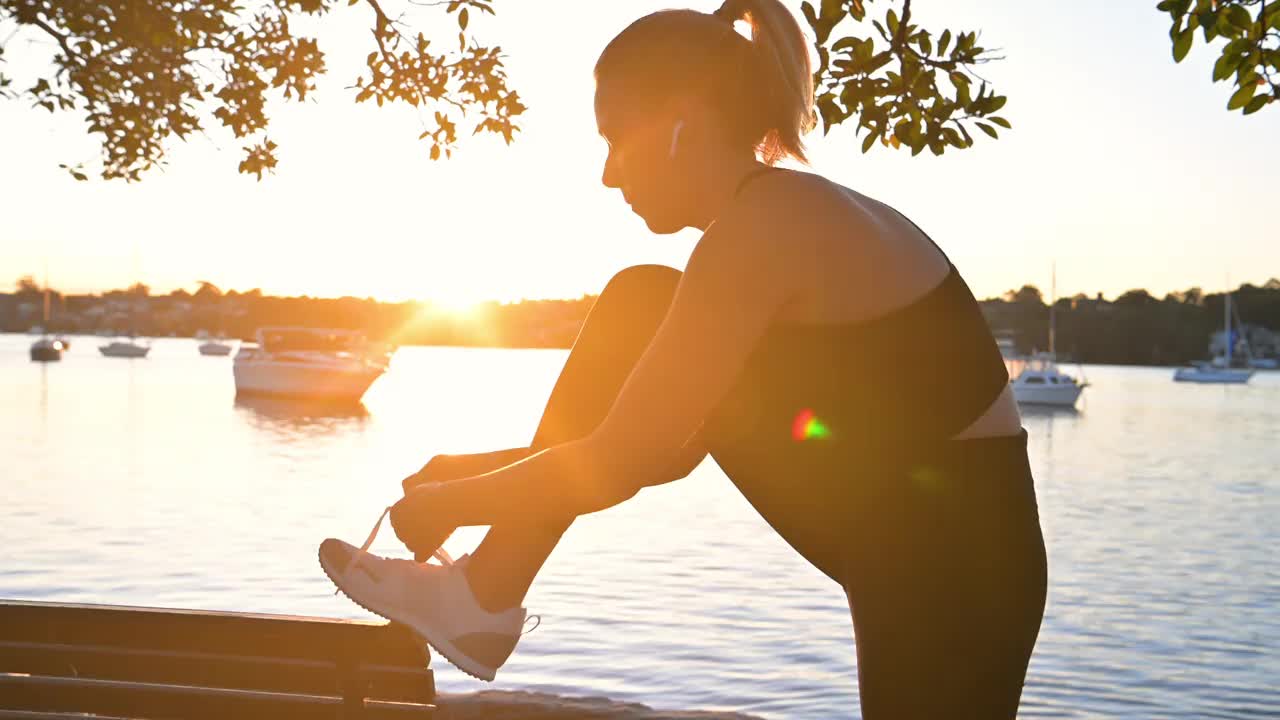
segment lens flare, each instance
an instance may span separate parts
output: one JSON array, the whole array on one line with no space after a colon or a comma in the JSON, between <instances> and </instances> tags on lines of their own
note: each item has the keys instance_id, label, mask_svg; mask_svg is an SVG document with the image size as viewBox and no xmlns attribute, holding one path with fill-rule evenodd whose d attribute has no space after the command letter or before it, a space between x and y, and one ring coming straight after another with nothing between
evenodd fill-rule
<instances>
[{"instance_id":1,"label":"lens flare","mask_svg":"<svg viewBox=\"0 0 1280 720\"><path fill-rule=\"evenodd\" d=\"M819 419L811 409L805 409L798 413L793 422L792 429L793 440L799 442L811 439L821 439L829 436L830 432L823 422Z\"/></svg>"}]
</instances>

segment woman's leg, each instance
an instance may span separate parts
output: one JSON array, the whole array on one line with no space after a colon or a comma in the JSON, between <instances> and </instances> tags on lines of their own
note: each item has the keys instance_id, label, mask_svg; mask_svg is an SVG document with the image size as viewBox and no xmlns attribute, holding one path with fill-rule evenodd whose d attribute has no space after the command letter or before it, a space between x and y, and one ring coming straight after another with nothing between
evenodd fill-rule
<instances>
[{"instance_id":1,"label":"woman's leg","mask_svg":"<svg viewBox=\"0 0 1280 720\"><path fill-rule=\"evenodd\" d=\"M921 720L944 717L959 720L1013 720L1016 715L1025 675L1041 624L1046 597L1046 560L1023 438L970 442L964 457L931 466L936 475L949 481L931 486L913 484L911 475L890 476L884 490L861 498L868 506L849 530L852 552L844 584L853 616L862 714L865 720Z\"/></svg>"},{"instance_id":2,"label":"woman's leg","mask_svg":"<svg viewBox=\"0 0 1280 720\"><path fill-rule=\"evenodd\" d=\"M657 264L626 268L610 280L591 309L553 389L529 449L535 452L589 435L606 416L622 386L665 316L682 273ZM574 517L533 517L518 526L493 526L472 556L467 568L468 579L480 605L493 612L520 605L537 573Z\"/></svg>"}]
</instances>

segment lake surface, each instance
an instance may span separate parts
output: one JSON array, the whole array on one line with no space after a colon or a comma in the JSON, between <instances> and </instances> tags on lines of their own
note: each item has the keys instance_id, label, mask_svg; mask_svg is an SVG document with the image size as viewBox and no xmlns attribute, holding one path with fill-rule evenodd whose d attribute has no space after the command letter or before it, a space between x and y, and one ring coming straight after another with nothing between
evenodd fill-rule
<instances>
[{"instance_id":1,"label":"lake surface","mask_svg":"<svg viewBox=\"0 0 1280 720\"><path fill-rule=\"evenodd\" d=\"M27 336L0 335L0 597L370 618L333 588L318 567L315 547L327 535L360 543L383 507L399 496L399 481L434 453L478 451L527 444L565 351L404 348L366 396L363 411L314 412L281 403L236 401L229 358L200 357L192 340L156 340L149 359L134 361L99 357L96 338L78 337L60 365L30 364ZM1048 610L1024 695L1022 717L1280 718L1280 374L1260 374L1246 387L1175 385L1170 368L1084 367L1090 383L1078 412L1025 414L1050 564ZM660 708L740 711L768 718L852 717L858 712L851 626L843 593L781 542L709 460L685 481L646 490L629 504L578 520L550 560L527 602L543 625L524 639L495 686L641 702ZM484 686L436 659L440 690L465 693ZM473 547L482 530L468 528L445 546L456 555ZM384 533L374 550L399 554L393 533Z\"/></svg>"}]
</instances>

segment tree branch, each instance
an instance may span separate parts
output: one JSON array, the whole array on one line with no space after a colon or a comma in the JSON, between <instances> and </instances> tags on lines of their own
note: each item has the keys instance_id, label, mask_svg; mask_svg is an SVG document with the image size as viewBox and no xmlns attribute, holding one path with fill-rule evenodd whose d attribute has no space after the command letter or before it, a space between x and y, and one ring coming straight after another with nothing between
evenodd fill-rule
<instances>
[{"instance_id":1,"label":"tree branch","mask_svg":"<svg viewBox=\"0 0 1280 720\"><path fill-rule=\"evenodd\" d=\"M83 64L85 60L69 46L66 36L60 33L37 16L31 23L56 39L61 47L68 57L68 59L74 59Z\"/></svg>"},{"instance_id":2,"label":"tree branch","mask_svg":"<svg viewBox=\"0 0 1280 720\"><path fill-rule=\"evenodd\" d=\"M906 36L911 14L911 0L904 0L903 9L903 15L895 38L893 44L895 51L900 52L906 48Z\"/></svg>"}]
</instances>

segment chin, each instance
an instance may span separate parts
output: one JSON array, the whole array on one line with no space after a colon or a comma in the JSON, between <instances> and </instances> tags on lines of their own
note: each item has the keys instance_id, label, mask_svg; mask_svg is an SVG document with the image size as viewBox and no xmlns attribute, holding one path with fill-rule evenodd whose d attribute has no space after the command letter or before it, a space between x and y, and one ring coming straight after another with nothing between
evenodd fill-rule
<instances>
[{"instance_id":1,"label":"chin","mask_svg":"<svg viewBox=\"0 0 1280 720\"><path fill-rule=\"evenodd\" d=\"M677 233L684 229L688 225L676 221L672 218L658 217L651 215L637 213L651 232L661 235L668 235Z\"/></svg>"}]
</instances>

